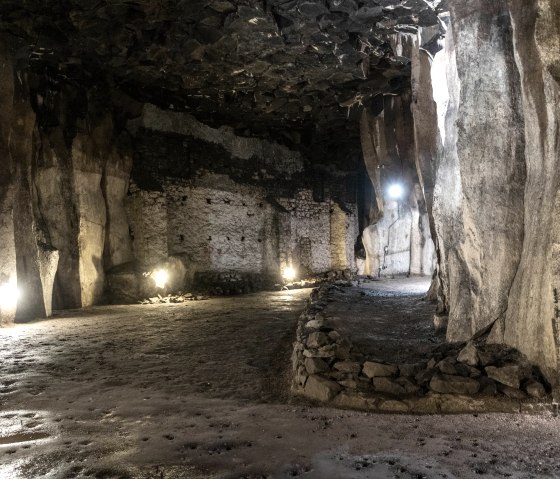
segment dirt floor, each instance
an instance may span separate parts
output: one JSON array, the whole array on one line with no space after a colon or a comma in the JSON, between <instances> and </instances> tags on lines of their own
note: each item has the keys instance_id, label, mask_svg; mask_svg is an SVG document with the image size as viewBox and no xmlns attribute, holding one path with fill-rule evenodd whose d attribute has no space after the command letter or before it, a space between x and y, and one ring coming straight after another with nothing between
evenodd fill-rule
<instances>
[{"instance_id":1,"label":"dirt floor","mask_svg":"<svg viewBox=\"0 0 560 479\"><path fill-rule=\"evenodd\" d=\"M413 363L424 359L429 351L437 344L445 341L445 334L436 334L432 324L432 318L435 312L435 305L425 299L431 280L422 276L395 280L372 281L366 280L356 288L345 288L334 294L335 302L329 304L328 313L336 330L351 339L353 345L370 360L394 363Z\"/></svg>"},{"instance_id":2,"label":"dirt floor","mask_svg":"<svg viewBox=\"0 0 560 479\"><path fill-rule=\"evenodd\" d=\"M551 416L495 415L420 416L380 415L316 407L288 395L289 360L296 319L310 290L300 290L225 298L174 305L99 307L86 311L68 312L46 321L0 330L0 479L56 478L145 479L212 478L383 478L560 477L560 419ZM381 288L396 288L410 311L418 293L398 282L373 283L372 295ZM402 319L395 302L395 321Z\"/></svg>"}]
</instances>

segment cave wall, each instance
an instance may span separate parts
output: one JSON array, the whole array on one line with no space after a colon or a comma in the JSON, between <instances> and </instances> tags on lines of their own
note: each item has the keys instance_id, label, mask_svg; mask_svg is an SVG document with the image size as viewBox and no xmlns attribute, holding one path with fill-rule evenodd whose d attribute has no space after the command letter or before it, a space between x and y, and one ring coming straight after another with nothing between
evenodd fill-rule
<instances>
[{"instance_id":1,"label":"cave wall","mask_svg":"<svg viewBox=\"0 0 560 479\"><path fill-rule=\"evenodd\" d=\"M442 172L448 165L440 166L440 179L436 187L436 208L446 210L449 219L440 222L439 245L448 267L446 280L453 293L449 295L449 315L448 340L462 341L492 325L506 311L509 291L518 267L523 238L523 199L525 182L524 133L524 119L521 113L520 82L514 58L511 23L505 2L494 2L490 5L480 2L464 8L452 7L451 33L446 54L455 58L449 61L448 81L455 84L449 90L452 109L448 110L444 157L451 160L449 173ZM460 187L455 190L457 198L449 199L451 189L447 179L452 175L460 179ZM445 216L435 213L436 218Z\"/></svg>"},{"instance_id":2,"label":"cave wall","mask_svg":"<svg viewBox=\"0 0 560 479\"><path fill-rule=\"evenodd\" d=\"M128 225L126 221L123 201L128 185L131 157L116 136L112 118L110 96L104 89L53 82L41 57L30 53L29 47L9 36L0 40L2 87L1 94L2 114L0 118L0 153L2 157L0 176L0 235L1 239L0 286L15 281L22 297L18 304L17 313L0 311L2 323L49 316L54 308L86 307L101 302L104 294L104 271L106 266L131 256L131 248L127 249Z\"/></svg>"},{"instance_id":3,"label":"cave wall","mask_svg":"<svg viewBox=\"0 0 560 479\"><path fill-rule=\"evenodd\" d=\"M10 37L2 40L2 114L0 118L0 152L5 159L0 165L0 232L2 255L0 266L0 285L16 283L23 295L16 316L22 320L49 316L54 308L79 308L107 300L107 272L125 272L123 293L147 294L142 273L161 263L191 280L210 281L217 275L246 274L258 278L256 287L278 281L282 266L293 264L302 275L355 268L354 249L357 233L357 170L338 171L325 165L312 166L305 155L270 141L239 136L230 128L209 128L188 115L163 111L147 103L144 107L117 90L111 89L102 74L92 82L79 76L85 72ZM1 322L14 321L15 311L0 310ZM73 68L56 79L49 71ZM138 298L133 294L127 294L126 301ZM184 286L180 281L174 282L177 288Z\"/></svg>"},{"instance_id":4,"label":"cave wall","mask_svg":"<svg viewBox=\"0 0 560 479\"><path fill-rule=\"evenodd\" d=\"M462 341L485 334L490 342L503 343L518 348L540 367L553 385L558 384L558 254L559 128L558 44L560 36L560 9L556 2L544 0L528 4L517 0L492 2L451 2L444 50L437 52L424 47L418 38L420 48L413 58L413 89L417 94L417 101L413 102L418 169L428 209L432 208L431 226L435 233L438 258L439 311L449 315L447 338L451 341ZM427 119L433 125L438 125L437 131L426 127Z\"/></svg>"},{"instance_id":5,"label":"cave wall","mask_svg":"<svg viewBox=\"0 0 560 479\"><path fill-rule=\"evenodd\" d=\"M13 213L13 196L14 192L13 177L13 166L9 148L9 137L13 116L14 80L12 58L4 43L0 41L0 85L0 104L4 107L0 108L0 287L18 282L17 281L16 258ZM12 322L15 318L16 310L8 305L0 305L0 325Z\"/></svg>"},{"instance_id":6,"label":"cave wall","mask_svg":"<svg viewBox=\"0 0 560 479\"><path fill-rule=\"evenodd\" d=\"M131 260L132 253L124 204L131 164L131 155L126 147L122 149L114 135L114 129L110 111L93 118L77 119L75 136L69 141L65 138L64 125L41 129L36 140L41 147L37 158L33 181L35 189L36 215L35 220L39 225L43 241L58 251L60 256L54 289L54 303L57 308L86 307L101 302L104 296L105 284L105 270L116 264ZM59 101L66 101L63 95Z\"/></svg>"},{"instance_id":7,"label":"cave wall","mask_svg":"<svg viewBox=\"0 0 560 479\"><path fill-rule=\"evenodd\" d=\"M333 175L313 171L301 153L268 141L237 136L230 127L210 128L187 114L163 111L147 103L140 119L130 124L135 131L136 151L130 191L126 201L135 258L145 267L153 267L170 257L181 257L188 267L190 278L210 276L221 271L260 276L276 282L283 266L294 265L301 275L321 273L333 270L355 269L354 248L357 235L356 173Z\"/></svg>"},{"instance_id":8,"label":"cave wall","mask_svg":"<svg viewBox=\"0 0 560 479\"><path fill-rule=\"evenodd\" d=\"M361 120L360 132L365 165L375 193L377 214L373 215L371 222L362 232L362 241L366 254L362 274L380 276L388 276L408 274L419 275L431 275L433 271L435 252L430 230L428 212L415 166L415 148L414 125L411 110L411 92L406 92L399 96L387 96L382 98L378 114L364 110ZM404 191L403 198L396 200L389 197L387 190L393 182L402 185Z\"/></svg>"},{"instance_id":9,"label":"cave wall","mask_svg":"<svg viewBox=\"0 0 560 479\"><path fill-rule=\"evenodd\" d=\"M560 249L560 228L558 220L560 212L560 69L560 4L551 0L538 1L528 6L525 2L511 0L508 4L512 27L515 62L519 72L521 87L521 113L525 119L524 124L526 178L523 199L523 242L517 273L511 286L507 310L494 327L491 339L515 346L544 368L556 382L558 378L559 313L558 306L558 294L560 283L559 253Z\"/></svg>"}]
</instances>

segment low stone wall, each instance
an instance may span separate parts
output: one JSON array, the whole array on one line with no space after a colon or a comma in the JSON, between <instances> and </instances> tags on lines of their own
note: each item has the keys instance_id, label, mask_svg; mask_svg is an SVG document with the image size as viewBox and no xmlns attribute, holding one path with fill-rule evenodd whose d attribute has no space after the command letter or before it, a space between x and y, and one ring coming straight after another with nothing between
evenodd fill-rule
<instances>
[{"instance_id":1,"label":"low stone wall","mask_svg":"<svg viewBox=\"0 0 560 479\"><path fill-rule=\"evenodd\" d=\"M350 340L339 333L329 319L327 306L332 292L352 283L339 281L332 284L326 284L313 290L309 301L298 322L296 340L292 357L294 377L293 388L295 392L310 399L342 407L384 412L445 413L474 412L533 412L553 409L550 391L538 369L530 364L524 356L516 350L496 345L484 345L482 341L463 344L442 344L435 346L425 360L412 364L388 364L370 361L354 347Z\"/></svg>"},{"instance_id":2,"label":"low stone wall","mask_svg":"<svg viewBox=\"0 0 560 479\"><path fill-rule=\"evenodd\" d=\"M279 278L272 275L231 271L232 272L199 272L195 273L193 283L194 289L211 295L233 295L273 289Z\"/></svg>"}]
</instances>

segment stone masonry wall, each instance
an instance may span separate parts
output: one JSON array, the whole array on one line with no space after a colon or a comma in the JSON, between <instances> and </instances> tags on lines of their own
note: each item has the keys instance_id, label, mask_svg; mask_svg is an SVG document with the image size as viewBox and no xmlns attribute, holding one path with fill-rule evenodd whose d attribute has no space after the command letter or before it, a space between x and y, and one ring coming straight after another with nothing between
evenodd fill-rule
<instances>
[{"instance_id":1,"label":"stone masonry wall","mask_svg":"<svg viewBox=\"0 0 560 479\"><path fill-rule=\"evenodd\" d=\"M293 265L301 275L346 269L355 270L354 247L358 232L356 196L350 173L327 179L321 174L321 182L314 181L315 175L301 154L279 145L256 139L237 137L230 128L211 129L186 114L161 111L147 104L140 120L132 124L136 129L137 151L126 205L132 237L135 258L146 267L152 267L171 256L180 256L188 266L190 279L201 278L203 273L235 272L250 275L258 274L278 282L283 266Z\"/></svg>"}]
</instances>

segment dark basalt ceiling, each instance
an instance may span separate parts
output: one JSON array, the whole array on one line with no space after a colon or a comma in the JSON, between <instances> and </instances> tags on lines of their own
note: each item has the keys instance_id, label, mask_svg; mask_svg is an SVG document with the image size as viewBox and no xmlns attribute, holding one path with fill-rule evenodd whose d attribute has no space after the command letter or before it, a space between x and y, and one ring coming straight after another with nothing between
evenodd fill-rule
<instances>
[{"instance_id":1,"label":"dark basalt ceiling","mask_svg":"<svg viewBox=\"0 0 560 479\"><path fill-rule=\"evenodd\" d=\"M419 26L436 26L440 0L108 0L1 0L0 5L0 28L28 41L31 46L32 55L37 61L51 63L52 74L66 81L94 82L99 74L138 100L154 102L162 107L193 112L198 118L212 124L223 123L258 134L278 130L302 132L312 125L327 132L346 127L349 116L357 116L359 109L351 107L369 102L379 93L397 92L407 85L410 72L408 59L397 56L390 47L389 36L400 31L413 32Z\"/></svg>"}]
</instances>

